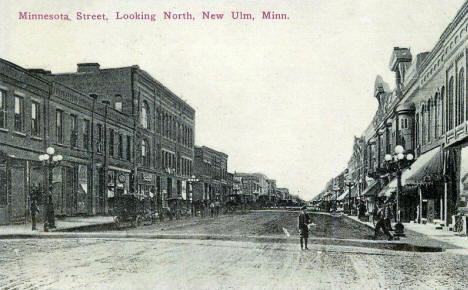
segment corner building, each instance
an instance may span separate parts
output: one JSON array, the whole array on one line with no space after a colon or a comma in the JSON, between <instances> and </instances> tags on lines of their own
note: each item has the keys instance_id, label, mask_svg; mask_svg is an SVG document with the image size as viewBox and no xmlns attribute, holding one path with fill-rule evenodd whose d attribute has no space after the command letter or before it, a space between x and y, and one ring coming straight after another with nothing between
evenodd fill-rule
<instances>
[{"instance_id":1,"label":"corner building","mask_svg":"<svg viewBox=\"0 0 468 290\"><path fill-rule=\"evenodd\" d=\"M195 110L149 74L137 66L103 69L96 63L84 63L78 65L76 73L51 74L47 77L65 84L88 95L97 94L100 98L107 99L112 110L130 118L129 124L134 132L133 147L131 151L133 167L130 173L131 177L129 190L145 195L156 196L158 207L174 207L184 203L177 202L177 200L187 200L187 181L192 174L193 170L195 122Z\"/></svg>"}]
</instances>

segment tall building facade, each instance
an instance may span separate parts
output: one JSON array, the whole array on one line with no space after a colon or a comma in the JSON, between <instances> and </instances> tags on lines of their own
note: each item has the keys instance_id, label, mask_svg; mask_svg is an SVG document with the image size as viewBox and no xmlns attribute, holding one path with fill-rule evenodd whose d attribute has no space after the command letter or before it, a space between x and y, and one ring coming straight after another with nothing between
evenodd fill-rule
<instances>
[{"instance_id":1,"label":"tall building facade","mask_svg":"<svg viewBox=\"0 0 468 290\"><path fill-rule=\"evenodd\" d=\"M87 94L94 94L109 100L111 111L120 113L131 118L130 124L134 132L132 155L134 159L134 165L131 172L132 176L131 190L138 193L156 195L159 206L168 206L172 200L187 200L187 181L193 172L195 125L195 110L149 74L137 66L103 69L96 63L84 63L78 65L77 71L73 73L49 74L44 77L63 83Z\"/></svg>"},{"instance_id":2,"label":"tall building facade","mask_svg":"<svg viewBox=\"0 0 468 290\"><path fill-rule=\"evenodd\" d=\"M394 174L389 174L385 158L387 154L394 155L396 145L402 146L405 154L412 154L415 158L410 167L404 168L401 177L401 191L399 197L400 212L395 213L404 221L420 221L424 219L431 222L436 220L448 225L452 222L452 216L459 210L467 210L468 186L468 129L468 96L466 92L467 79L466 72L468 61L468 3L464 3L447 27L432 50L413 55L409 48L395 47L390 56L389 69L395 73L395 82L393 90L380 76L376 77L373 96L378 103L378 108L372 121L362 135L364 144L363 153L364 157L360 165L351 163L350 167L361 166L361 178L351 176L355 183L361 183L362 195L368 202L368 210L372 210L375 199L395 196L398 185Z\"/></svg>"},{"instance_id":3,"label":"tall building facade","mask_svg":"<svg viewBox=\"0 0 468 290\"><path fill-rule=\"evenodd\" d=\"M27 70L0 58L0 136L0 174L1 178L0 193L0 224L12 223L24 221L28 216L31 197L35 192L42 192L41 204L45 201L50 185L56 215L62 216L99 214L106 213L105 204L108 194L112 194L118 188L128 192L130 183L130 174L133 163L131 152L133 148L133 132L130 118L124 114L110 110L108 106L97 99L58 82L42 77L50 72L39 70ZM39 158L50 147L54 147L56 154L63 155L63 160L52 171L52 184L49 184L48 171ZM105 165L113 177L111 186L104 186L107 176L102 169Z\"/></svg>"},{"instance_id":4,"label":"tall building facade","mask_svg":"<svg viewBox=\"0 0 468 290\"><path fill-rule=\"evenodd\" d=\"M233 193L232 186L233 188L233 175L227 172L228 155L224 153L205 146L195 146L195 160L194 175L199 181L193 184L193 199L196 201L208 202L206 201L218 200L222 202L226 201L228 196Z\"/></svg>"}]
</instances>

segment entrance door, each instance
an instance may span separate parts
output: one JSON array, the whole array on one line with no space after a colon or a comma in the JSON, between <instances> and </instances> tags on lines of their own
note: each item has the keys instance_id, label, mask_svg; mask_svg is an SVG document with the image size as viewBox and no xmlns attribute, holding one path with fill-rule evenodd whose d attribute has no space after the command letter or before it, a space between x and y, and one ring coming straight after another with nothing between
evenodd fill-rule
<instances>
[{"instance_id":1,"label":"entrance door","mask_svg":"<svg viewBox=\"0 0 468 290\"><path fill-rule=\"evenodd\" d=\"M77 173L76 168L71 167L67 167L66 170L66 174L65 183L66 185L64 189L66 193L66 204L67 206L66 211L67 215L76 215L77 211Z\"/></svg>"},{"instance_id":2,"label":"entrance door","mask_svg":"<svg viewBox=\"0 0 468 290\"><path fill-rule=\"evenodd\" d=\"M12 167L11 170L11 222L15 223L20 222L24 222L26 214L26 210L25 181L25 169L20 167Z\"/></svg>"},{"instance_id":3,"label":"entrance door","mask_svg":"<svg viewBox=\"0 0 468 290\"><path fill-rule=\"evenodd\" d=\"M105 176L104 171L105 170L101 169L99 171L99 188L97 204L97 213L100 214L104 214L105 210L105 197L107 192L106 180Z\"/></svg>"},{"instance_id":4,"label":"entrance door","mask_svg":"<svg viewBox=\"0 0 468 290\"><path fill-rule=\"evenodd\" d=\"M170 198L172 197L172 180L171 178L167 178L167 197Z\"/></svg>"}]
</instances>

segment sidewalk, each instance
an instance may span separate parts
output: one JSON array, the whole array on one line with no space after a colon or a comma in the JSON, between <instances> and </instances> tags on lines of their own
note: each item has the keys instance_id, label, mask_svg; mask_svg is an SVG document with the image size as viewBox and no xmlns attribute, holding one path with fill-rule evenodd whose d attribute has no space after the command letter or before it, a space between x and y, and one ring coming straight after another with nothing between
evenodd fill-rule
<instances>
[{"instance_id":1,"label":"sidewalk","mask_svg":"<svg viewBox=\"0 0 468 290\"><path fill-rule=\"evenodd\" d=\"M402 237L401 241L412 243L418 243L418 236L413 233L425 236L440 243L440 245L444 247L447 252L452 252L452 253L468 255L468 236L461 236L451 231L444 229L435 229L436 225L434 224L403 223L405 230L406 237ZM350 219L365 225L369 227L374 228L372 222L367 222L359 220L356 216L351 216L343 215Z\"/></svg>"},{"instance_id":2,"label":"sidewalk","mask_svg":"<svg viewBox=\"0 0 468 290\"><path fill-rule=\"evenodd\" d=\"M51 232L65 231L69 231L87 228L111 226L114 222L112 217L108 216L94 216L90 217L68 217L61 219L56 219L56 228L48 230ZM43 227L43 223L41 222L37 224L37 231L32 231L30 221L29 223L10 225L0 225L0 236L28 235L37 235L44 234Z\"/></svg>"}]
</instances>

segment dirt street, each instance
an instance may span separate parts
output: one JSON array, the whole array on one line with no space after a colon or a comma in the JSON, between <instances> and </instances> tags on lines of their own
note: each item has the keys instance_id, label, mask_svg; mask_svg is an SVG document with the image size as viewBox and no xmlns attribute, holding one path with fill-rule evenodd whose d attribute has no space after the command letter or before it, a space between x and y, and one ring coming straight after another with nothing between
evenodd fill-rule
<instances>
[{"instance_id":1,"label":"dirt street","mask_svg":"<svg viewBox=\"0 0 468 290\"><path fill-rule=\"evenodd\" d=\"M425 253L385 250L374 248L312 244L309 251L301 251L296 243L278 243L241 241L130 239L71 239L0 240L0 287L6 289L298 289L465 289L468 285L468 256L458 256L447 253ZM239 234L284 235L283 226L293 233L297 213L255 212L247 215L222 216L217 219L202 221L196 226L187 224L197 220L188 220L144 227L132 231L162 231L187 232L223 233L227 231ZM343 237L350 234L347 223L340 219L330 219L334 226L343 230L333 229L326 225L318 225L316 235ZM363 228L356 228L353 238L368 236L369 232Z\"/></svg>"}]
</instances>

